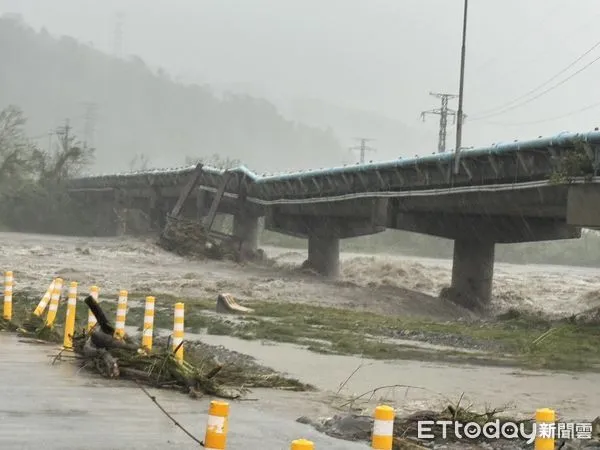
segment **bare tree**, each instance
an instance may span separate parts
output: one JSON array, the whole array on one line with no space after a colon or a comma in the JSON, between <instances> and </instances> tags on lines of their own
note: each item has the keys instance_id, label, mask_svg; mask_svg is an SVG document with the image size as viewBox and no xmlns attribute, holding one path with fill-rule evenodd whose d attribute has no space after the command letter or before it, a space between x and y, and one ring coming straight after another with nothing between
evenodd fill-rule
<instances>
[{"instance_id":1,"label":"bare tree","mask_svg":"<svg viewBox=\"0 0 600 450\"><path fill-rule=\"evenodd\" d=\"M150 163L149 157L145 154L136 154L129 162L128 166L130 171L144 171L148 170Z\"/></svg>"}]
</instances>

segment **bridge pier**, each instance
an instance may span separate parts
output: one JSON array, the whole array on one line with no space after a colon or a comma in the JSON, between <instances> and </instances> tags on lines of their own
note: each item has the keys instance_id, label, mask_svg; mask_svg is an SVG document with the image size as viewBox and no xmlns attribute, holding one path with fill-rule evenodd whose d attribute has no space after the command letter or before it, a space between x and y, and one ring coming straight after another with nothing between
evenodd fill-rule
<instances>
[{"instance_id":1,"label":"bridge pier","mask_svg":"<svg viewBox=\"0 0 600 450\"><path fill-rule=\"evenodd\" d=\"M259 217L247 214L239 213L234 215L233 226L233 235L240 239L241 239L241 251L242 255L252 255L258 250L259 240Z\"/></svg>"},{"instance_id":2,"label":"bridge pier","mask_svg":"<svg viewBox=\"0 0 600 450\"><path fill-rule=\"evenodd\" d=\"M321 274L327 277L335 277L339 275L340 264L339 263L339 250L340 238L329 236L322 236L313 234L309 234L308 239L308 256L307 265Z\"/></svg>"},{"instance_id":3,"label":"bridge pier","mask_svg":"<svg viewBox=\"0 0 600 450\"><path fill-rule=\"evenodd\" d=\"M473 310L483 310L488 306L491 300L495 250L495 243L491 241L483 241L472 239L455 239L454 244L451 288L446 294L454 302L466 308Z\"/></svg>"}]
</instances>

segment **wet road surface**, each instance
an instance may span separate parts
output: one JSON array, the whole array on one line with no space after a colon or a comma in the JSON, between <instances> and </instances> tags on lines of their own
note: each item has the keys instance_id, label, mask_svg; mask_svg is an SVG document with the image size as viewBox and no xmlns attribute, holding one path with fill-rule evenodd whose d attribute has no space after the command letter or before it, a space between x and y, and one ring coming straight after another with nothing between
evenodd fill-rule
<instances>
[{"instance_id":1,"label":"wet road surface","mask_svg":"<svg viewBox=\"0 0 600 450\"><path fill-rule=\"evenodd\" d=\"M92 377L82 372L77 373L78 368L69 361L50 366L51 356L57 353L57 347L20 342L16 336L0 332L0 448L15 450L97 450L162 449L168 448L195 449L200 447L174 425L144 394L140 389L124 381L108 380ZM340 450L364 449L369 447L364 444L336 440L320 434L310 427L293 421L303 412L282 411L281 405L273 409L269 401L231 402L230 425L227 449L254 450L288 449L292 439L305 438L314 441L317 449ZM199 439L203 439L209 399L194 400L175 392L151 390L163 407Z\"/></svg>"}]
</instances>

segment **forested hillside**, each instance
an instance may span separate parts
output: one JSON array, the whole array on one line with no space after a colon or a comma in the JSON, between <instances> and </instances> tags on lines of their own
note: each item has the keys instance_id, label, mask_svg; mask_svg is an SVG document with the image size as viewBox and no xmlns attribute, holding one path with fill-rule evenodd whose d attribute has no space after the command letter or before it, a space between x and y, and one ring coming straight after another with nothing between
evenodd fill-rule
<instances>
[{"instance_id":1,"label":"forested hillside","mask_svg":"<svg viewBox=\"0 0 600 450\"><path fill-rule=\"evenodd\" d=\"M62 124L69 117L76 133L97 149L93 170L105 172L127 169L135 155L145 154L152 166L165 167L181 165L187 157L200 157L217 153L224 158L238 159L258 172L316 167L339 164L345 153L331 132L285 120L272 104L264 100L241 95L216 96L208 86L184 85L172 81L166 71L152 71L140 58L117 59L67 37L56 38L44 30L37 32L18 19L3 17L0 21L0 105L16 104L26 113L28 133L39 138L38 146L45 146L48 131ZM86 104L92 104L97 113L89 113L86 123Z\"/></svg>"}]
</instances>

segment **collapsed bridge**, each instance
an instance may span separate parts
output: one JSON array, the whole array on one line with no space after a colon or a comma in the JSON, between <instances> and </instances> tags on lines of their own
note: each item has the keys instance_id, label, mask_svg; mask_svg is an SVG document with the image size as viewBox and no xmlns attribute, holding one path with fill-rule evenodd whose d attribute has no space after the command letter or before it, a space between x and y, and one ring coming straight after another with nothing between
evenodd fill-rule
<instances>
[{"instance_id":1,"label":"collapsed bridge","mask_svg":"<svg viewBox=\"0 0 600 450\"><path fill-rule=\"evenodd\" d=\"M234 215L234 234L245 251L255 251L258 246L258 219L264 216L266 229L285 234L308 239L308 263L324 276L337 276L339 269L339 239L377 233L392 228L443 237L455 241L451 288L448 293L454 301L470 308L484 307L491 298L495 244L579 238L583 227L600 228L600 131L586 133L563 133L555 136L527 141L519 141L460 152L457 174L453 170L457 154L445 153L422 157L273 175L258 175L244 167L225 170L200 165L183 168L91 176L70 180L68 187L71 196L80 202L82 208L92 208L102 227L98 234L118 234L119 210L136 209L146 212L152 229L163 230L170 212L201 221L209 230L217 212Z\"/></svg>"}]
</instances>

